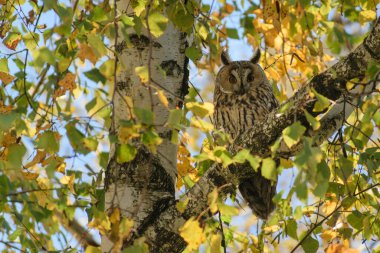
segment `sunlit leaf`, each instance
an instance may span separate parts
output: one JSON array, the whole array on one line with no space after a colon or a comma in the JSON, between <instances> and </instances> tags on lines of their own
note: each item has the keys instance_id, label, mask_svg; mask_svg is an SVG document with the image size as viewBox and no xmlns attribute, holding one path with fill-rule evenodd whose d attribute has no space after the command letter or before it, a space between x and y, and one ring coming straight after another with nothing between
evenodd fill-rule
<instances>
[{"instance_id":1,"label":"sunlit leaf","mask_svg":"<svg viewBox=\"0 0 380 253\"><path fill-rule=\"evenodd\" d=\"M266 178L275 181L277 181L277 172L276 165L275 161L271 158L266 158L262 160L262 164L261 171L262 175Z\"/></svg>"},{"instance_id":2,"label":"sunlit leaf","mask_svg":"<svg viewBox=\"0 0 380 253\"><path fill-rule=\"evenodd\" d=\"M187 247L190 251L198 249L200 245L204 242L206 238L202 228L200 226L198 221L193 217L188 220L185 223L179 230L181 237L188 243Z\"/></svg>"},{"instance_id":3,"label":"sunlit leaf","mask_svg":"<svg viewBox=\"0 0 380 253\"><path fill-rule=\"evenodd\" d=\"M149 13L149 15L148 20L150 32L152 35L156 37L160 37L164 32L166 28L168 22L168 18L156 11Z\"/></svg>"},{"instance_id":4,"label":"sunlit leaf","mask_svg":"<svg viewBox=\"0 0 380 253\"><path fill-rule=\"evenodd\" d=\"M293 145L294 145L298 143L304 133L306 129L299 121L296 122L286 128L282 131L282 135L284 139L284 141L290 149Z\"/></svg>"}]
</instances>

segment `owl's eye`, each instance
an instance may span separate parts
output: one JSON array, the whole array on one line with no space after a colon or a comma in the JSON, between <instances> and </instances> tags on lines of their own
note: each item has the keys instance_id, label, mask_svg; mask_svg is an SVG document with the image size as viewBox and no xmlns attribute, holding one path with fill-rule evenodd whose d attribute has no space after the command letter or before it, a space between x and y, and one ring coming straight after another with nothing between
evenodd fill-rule
<instances>
[{"instance_id":1,"label":"owl's eye","mask_svg":"<svg viewBox=\"0 0 380 253\"><path fill-rule=\"evenodd\" d=\"M238 81L237 80L232 74L229 78L229 82L233 84L234 84Z\"/></svg>"},{"instance_id":2,"label":"owl's eye","mask_svg":"<svg viewBox=\"0 0 380 253\"><path fill-rule=\"evenodd\" d=\"M254 80L254 77L252 73L250 73L247 77L247 81L250 82Z\"/></svg>"}]
</instances>

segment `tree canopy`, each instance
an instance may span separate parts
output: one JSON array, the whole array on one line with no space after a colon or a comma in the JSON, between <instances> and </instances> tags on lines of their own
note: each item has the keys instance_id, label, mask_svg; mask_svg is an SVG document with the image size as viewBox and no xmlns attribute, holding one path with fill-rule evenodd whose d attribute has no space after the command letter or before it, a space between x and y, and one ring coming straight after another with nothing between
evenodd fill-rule
<instances>
[{"instance_id":1,"label":"tree canopy","mask_svg":"<svg viewBox=\"0 0 380 253\"><path fill-rule=\"evenodd\" d=\"M313 1L297 0L232 1L158 0L107 1L77 0L72 1L0 0L0 249L4 252L103 252L105 237L112 245L111 252L252 252L316 252L320 249L330 253L357 252L380 252L380 141L379 137L380 115L380 6L378 0ZM249 131L233 140L223 132L215 130L211 120L213 112L212 98L215 74L221 64L220 53L226 48L233 60L247 60L258 47L262 53L260 64L265 71L281 106ZM273 179L279 176L278 193L274 198L277 208L267 221L256 219L235 189L238 179L256 172L260 166L264 178ZM107 204L116 197L111 186L120 179L118 187L136 187L130 192L132 203L131 210L124 210L121 205ZM153 202L151 213L146 213L146 193ZM250 170L241 170L241 163L250 163ZM139 172L145 163L154 170ZM151 188L150 176L158 182ZM275 159L280 159L280 165L276 167ZM165 168L165 173L154 168Z\"/></svg>"}]
</instances>

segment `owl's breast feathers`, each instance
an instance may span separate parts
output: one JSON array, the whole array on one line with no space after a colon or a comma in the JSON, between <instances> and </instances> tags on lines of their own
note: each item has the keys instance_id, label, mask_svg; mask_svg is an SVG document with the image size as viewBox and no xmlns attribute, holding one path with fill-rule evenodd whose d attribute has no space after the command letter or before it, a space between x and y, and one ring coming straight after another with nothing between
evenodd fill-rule
<instances>
[{"instance_id":1,"label":"owl's breast feathers","mask_svg":"<svg viewBox=\"0 0 380 253\"><path fill-rule=\"evenodd\" d=\"M278 106L278 103L273 93L272 88L265 85L252 89L251 88L250 92L242 95L219 93L221 94L215 94L214 103L215 107L214 122L216 128L221 130L222 129L227 133L234 139L238 134L242 133L252 126L258 121L264 119L266 115Z\"/></svg>"}]
</instances>

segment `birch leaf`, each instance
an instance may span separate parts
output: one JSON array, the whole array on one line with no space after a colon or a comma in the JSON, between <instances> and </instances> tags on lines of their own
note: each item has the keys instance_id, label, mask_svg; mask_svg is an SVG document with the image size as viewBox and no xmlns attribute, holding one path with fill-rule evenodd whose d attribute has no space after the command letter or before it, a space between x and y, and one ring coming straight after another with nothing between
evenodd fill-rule
<instances>
[{"instance_id":1,"label":"birch leaf","mask_svg":"<svg viewBox=\"0 0 380 253\"><path fill-rule=\"evenodd\" d=\"M289 148L290 148L294 145L297 144L304 133L306 129L305 127L301 125L299 121L298 121L289 126L282 131L282 136L283 134L284 141Z\"/></svg>"},{"instance_id":2,"label":"birch leaf","mask_svg":"<svg viewBox=\"0 0 380 253\"><path fill-rule=\"evenodd\" d=\"M135 72L139 77L142 83L147 83L149 80L149 74L148 67L146 66L140 66L135 68Z\"/></svg>"},{"instance_id":3,"label":"birch leaf","mask_svg":"<svg viewBox=\"0 0 380 253\"><path fill-rule=\"evenodd\" d=\"M193 217L191 217L179 230L181 237L188 243L187 247L189 251L197 250L201 244L205 241L206 238L202 228L200 226L198 221Z\"/></svg>"},{"instance_id":4,"label":"birch leaf","mask_svg":"<svg viewBox=\"0 0 380 253\"><path fill-rule=\"evenodd\" d=\"M151 34L156 37L156 38L161 36L164 32L166 28L168 22L168 18L162 15L161 13L157 12L151 12L153 13L149 13L148 23Z\"/></svg>"}]
</instances>

